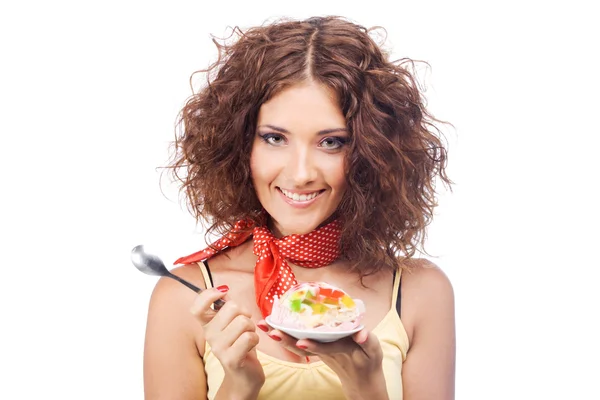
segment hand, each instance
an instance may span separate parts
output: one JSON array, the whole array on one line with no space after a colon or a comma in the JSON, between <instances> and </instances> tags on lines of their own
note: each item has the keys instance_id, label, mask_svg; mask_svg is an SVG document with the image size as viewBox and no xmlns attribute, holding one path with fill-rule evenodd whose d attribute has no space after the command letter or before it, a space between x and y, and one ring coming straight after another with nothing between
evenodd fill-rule
<instances>
[{"instance_id":1,"label":"hand","mask_svg":"<svg viewBox=\"0 0 600 400\"><path fill-rule=\"evenodd\" d=\"M224 369L225 377L219 392L224 391L230 395L234 393L243 397L258 393L265 380L265 375L256 353L256 347L259 342L259 337L256 331L256 325L251 319L250 314L238 306L235 302L228 300L218 312L213 311L210 307L213 302L226 296L228 288L223 286L218 289L213 288L202 291L197 297L190 311L196 316L202 325L206 342L210 345L213 353Z\"/></svg>"},{"instance_id":2,"label":"hand","mask_svg":"<svg viewBox=\"0 0 600 400\"><path fill-rule=\"evenodd\" d=\"M387 391L382 367L383 355L380 343L377 337L364 329L349 337L328 343L322 343L306 339L298 340L278 330L267 328L270 337L280 338L279 344L288 350L301 356L312 356L316 355L337 374L340 379L344 393L348 399L361 398L378 399L387 399ZM264 330L268 325L263 321L258 321L258 327Z\"/></svg>"}]
</instances>

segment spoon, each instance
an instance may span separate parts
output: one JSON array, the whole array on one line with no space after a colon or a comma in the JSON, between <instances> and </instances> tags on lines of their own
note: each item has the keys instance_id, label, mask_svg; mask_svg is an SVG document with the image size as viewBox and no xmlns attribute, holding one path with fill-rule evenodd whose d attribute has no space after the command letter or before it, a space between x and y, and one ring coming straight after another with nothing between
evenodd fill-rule
<instances>
[{"instance_id":1,"label":"spoon","mask_svg":"<svg viewBox=\"0 0 600 400\"><path fill-rule=\"evenodd\" d=\"M197 293L199 293L203 290L179 277L171 273L165 266L162 260L158 256L151 254L145 252L143 245L138 245L132 249L131 256L131 260L135 267L142 272L149 275L169 277L178 281ZM219 299L213 303L213 310L219 310L225 303L223 300Z\"/></svg>"}]
</instances>

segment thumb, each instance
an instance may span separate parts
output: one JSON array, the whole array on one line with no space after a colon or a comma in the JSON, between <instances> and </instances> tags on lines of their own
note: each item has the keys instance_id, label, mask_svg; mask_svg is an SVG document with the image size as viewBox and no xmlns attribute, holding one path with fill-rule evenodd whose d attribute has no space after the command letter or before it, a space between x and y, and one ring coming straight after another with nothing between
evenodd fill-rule
<instances>
[{"instance_id":1,"label":"thumb","mask_svg":"<svg viewBox=\"0 0 600 400\"><path fill-rule=\"evenodd\" d=\"M216 315L216 311L213 310L212 305L214 302L220 299L226 299L227 291L230 289L224 285L217 288L206 289L200 292L196 297L189 311L198 318L203 325L207 324Z\"/></svg>"},{"instance_id":2,"label":"thumb","mask_svg":"<svg viewBox=\"0 0 600 400\"><path fill-rule=\"evenodd\" d=\"M363 350L367 354L376 354L381 351L381 346L379 340L375 334L364 329L352 336L352 338Z\"/></svg>"}]
</instances>

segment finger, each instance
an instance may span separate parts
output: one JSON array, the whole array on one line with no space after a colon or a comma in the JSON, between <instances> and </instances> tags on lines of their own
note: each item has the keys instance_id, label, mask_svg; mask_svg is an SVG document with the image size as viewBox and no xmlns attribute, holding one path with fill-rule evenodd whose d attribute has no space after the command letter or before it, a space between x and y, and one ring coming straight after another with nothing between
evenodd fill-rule
<instances>
[{"instance_id":1,"label":"finger","mask_svg":"<svg viewBox=\"0 0 600 400\"><path fill-rule=\"evenodd\" d=\"M352 338L356 344L363 346L361 345L366 344L366 342L369 338L370 334L366 329L363 329L353 335L352 334Z\"/></svg>"},{"instance_id":2,"label":"finger","mask_svg":"<svg viewBox=\"0 0 600 400\"><path fill-rule=\"evenodd\" d=\"M206 329L208 324L212 330L218 331L222 331L226 329L232 322L235 318L239 316L243 316L249 319L252 315L236 303L232 301L227 301L223 307L218 312L210 322L205 325Z\"/></svg>"},{"instance_id":3,"label":"finger","mask_svg":"<svg viewBox=\"0 0 600 400\"><path fill-rule=\"evenodd\" d=\"M247 331L239 335L234 342L230 346L231 351L241 355L243 359L249 352L255 349L259 342L259 335L255 332L251 332Z\"/></svg>"},{"instance_id":4,"label":"finger","mask_svg":"<svg viewBox=\"0 0 600 400\"><path fill-rule=\"evenodd\" d=\"M197 295L189 311L198 318L203 325L205 325L212 320L216 313L215 311L211 309L211 305L217 300L225 297L229 288L225 286L222 286L218 288L212 288L204 290Z\"/></svg>"},{"instance_id":5,"label":"finger","mask_svg":"<svg viewBox=\"0 0 600 400\"><path fill-rule=\"evenodd\" d=\"M319 355L329 355L341 353L348 353L358 348L368 356L377 354L378 349L380 349L379 342L376 336L364 329L349 337L332 342L325 343L304 339L298 341L296 345L306 351Z\"/></svg>"},{"instance_id":6,"label":"finger","mask_svg":"<svg viewBox=\"0 0 600 400\"><path fill-rule=\"evenodd\" d=\"M328 342L324 343L312 340L306 339L301 339L296 341L295 346L300 349L304 350L306 352L311 353L317 355L328 355L340 353L347 353L351 351L353 347L356 348L356 345L351 341L345 340L343 339L332 342Z\"/></svg>"},{"instance_id":7,"label":"finger","mask_svg":"<svg viewBox=\"0 0 600 400\"><path fill-rule=\"evenodd\" d=\"M280 330L274 329L269 332L268 336L277 342L283 347L287 350L293 353L303 357L313 355L303 349L303 348L297 346L298 339L286 334Z\"/></svg>"},{"instance_id":8,"label":"finger","mask_svg":"<svg viewBox=\"0 0 600 400\"><path fill-rule=\"evenodd\" d=\"M226 348L232 346L239 338L247 333L256 333L256 326L254 322L249 318L243 315L237 315L227 326L224 330L218 333L221 337L220 343Z\"/></svg>"},{"instance_id":9,"label":"finger","mask_svg":"<svg viewBox=\"0 0 600 400\"><path fill-rule=\"evenodd\" d=\"M373 355L378 353L378 351L381 351L381 346L379 340L375 334L364 329L352 336L353 341L359 346L361 347L364 352L368 355Z\"/></svg>"},{"instance_id":10,"label":"finger","mask_svg":"<svg viewBox=\"0 0 600 400\"><path fill-rule=\"evenodd\" d=\"M264 319L260 319L256 324L257 327L263 331L267 333L269 333L271 329L270 327Z\"/></svg>"},{"instance_id":11,"label":"finger","mask_svg":"<svg viewBox=\"0 0 600 400\"><path fill-rule=\"evenodd\" d=\"M243 366L244 362L251 352L255 351L255 349L259 342L259 338L257 332L244 332L242 335L238 336L234 343L228 348L225 356L220 359L222 366L226 369L235 369Z\"/></svg>"}]
</instances>

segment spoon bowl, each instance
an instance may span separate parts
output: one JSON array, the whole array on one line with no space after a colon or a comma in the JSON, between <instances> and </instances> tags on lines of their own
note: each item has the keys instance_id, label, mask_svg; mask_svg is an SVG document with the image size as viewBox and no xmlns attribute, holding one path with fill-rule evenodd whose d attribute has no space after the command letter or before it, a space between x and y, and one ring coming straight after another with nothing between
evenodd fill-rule
<instances>
[{"instance_id":1,"label":"spoon bowl","mask_svg":"<svg viewBox=\"0 0 600 400\"><path fill-rule=\"evenodd\" d=\"M148 275L169 277L181 283L197 293L200 293L202 290L189 282L171 273L165 266L162 260L157 256L146 252L143 245L138 245L133 248L131 254L131 260L135 267L142 272ZM219 299L213 305L213 310L219 310L225 303L223 300Z\"/></svg>"}]
</instances>

